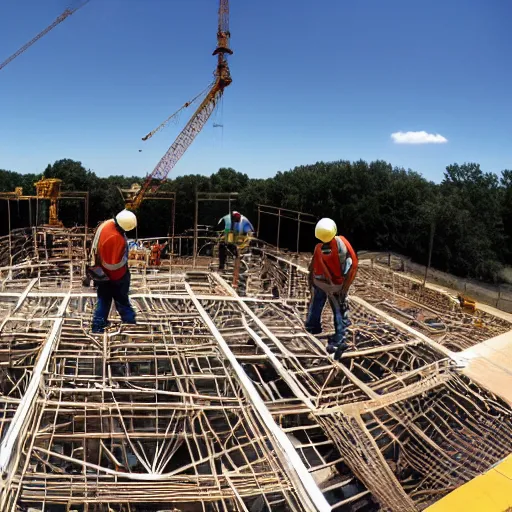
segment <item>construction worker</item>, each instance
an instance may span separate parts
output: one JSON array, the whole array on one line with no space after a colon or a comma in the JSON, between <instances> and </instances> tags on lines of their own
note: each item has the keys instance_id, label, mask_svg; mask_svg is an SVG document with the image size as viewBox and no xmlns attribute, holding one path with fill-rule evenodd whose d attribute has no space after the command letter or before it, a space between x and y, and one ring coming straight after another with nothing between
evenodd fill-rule
<instances>
[{"instance_id":1,"label":"construction worker","mask_svg":"<svg viewBox=\"0 0 512 512\"><path fill-rule=\"evenodd\" d=\"M160 266L161 264L161 258L162 250L167 246L168 242L161 244L158 240L151 248L150 261L150 265L155 266Z\"/></svg>"},{"instance_id":2,"label":"construction worker","mask_svg":"<svg viewBox=\"0 0 512 512\"><path fill-rule=\"evenodd\" d=\"M224 270L228 249L236 256L238 252L237 246L241 245L246 242L248 237L254 230L254 229L251 223L247 218L236 211L234 211L220 219L218 224L224 223L224 234L219 246L219 270Z\"/></svg>"},{"instance_id":3,"label":"construction worker","mask_svg":"<svg viewBox=\"0 0 512 512\"><path fill-rule=\"evenodd\" d=\"M136 216L128 210L122 210L115 218L103 222L96 231L92 247L92 255L96 264L100 267L106 278L97 282L97 303L94 313L92 328L92 333L102 333L108 325L108 317L113 299L122 322L129 324L136 324L135 312L129 301L130 273L128 267L128 245L125 233L134 229L137 224Z\"/></svg>"},{"instance_id":4,"label":"construction worker","mask_svg":"<svg viewBox=\"0 0 512 512\"><path fill-rule=\"evenodd\" d=\"M318 334L322 332L321 317L327 298L333 311L335 334L328 339L327 352L334 353L335 359L339 359L348 346L345 342L345 332L349 325L347 293L356 275L358 264L358 258L350 243L342 236L337 236L337 228L334 221L325 217L317 223L314 236L322 242L316 245L313 257L309 267L309 281L312 286L312 297L306 322L306 330L312 334Z\"/></svg>"}]
</instances>

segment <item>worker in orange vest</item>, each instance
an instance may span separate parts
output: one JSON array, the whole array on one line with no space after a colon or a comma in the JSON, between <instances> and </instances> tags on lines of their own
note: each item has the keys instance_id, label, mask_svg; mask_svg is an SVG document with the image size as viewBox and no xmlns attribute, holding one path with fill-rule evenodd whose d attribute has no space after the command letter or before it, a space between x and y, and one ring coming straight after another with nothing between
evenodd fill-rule
<instances>
[{"instance_id":1,"label":"worker in orange vest","mask_svg":"<svg viewBox=\"0 0 512 512\"><path fill-rule=\"evenodd\" d=\"M135 312L129 300L130 274L128 267L128 245L125 233L134 229L137 224L136 216L128 210L123 210L115 218L103 222L96 231L91 250L92 258L102 274L101 279L96 280L97 288L97 302L93 317L92 328L92 333L102 333L108 325L108 317L113 299L122 322L129 324L136 324Z\"/></svg>"},{"instance_id":2,"label":"worker in orange vest","mask_svg":"<svg viewBox=\"0 0 512 512\"><path fill-rule=\"evenodd\" d=\"M328 339L327 353L334 353L335 359L339 359L346 348L345 336L346 330L349 325L347 296L349 288L355 277L358 265L358 258L348 240L342 236L337 236L337 227L334 221L324 217L316 224L315 235L322 243L317 244L309 268L309 281L312 287L312 297L306 322L306 330L312 334L318 334L322 332L321 317L325 304L328 298L333 313L334 319L335 334Z\"/></svg>"},{"instance_id":3,"label":"worker in orange vest","mask_svg":"<svg viewBox=\"0 0 512 512\"><path fill-rule=\"evenodd\" d=\"M161 244L160 244L158 240L151 248L150 261L150 265L155 266L160 266L161 264L161 254L163 249L167 246L168 242Z\"/></svg>"}]
</instances>

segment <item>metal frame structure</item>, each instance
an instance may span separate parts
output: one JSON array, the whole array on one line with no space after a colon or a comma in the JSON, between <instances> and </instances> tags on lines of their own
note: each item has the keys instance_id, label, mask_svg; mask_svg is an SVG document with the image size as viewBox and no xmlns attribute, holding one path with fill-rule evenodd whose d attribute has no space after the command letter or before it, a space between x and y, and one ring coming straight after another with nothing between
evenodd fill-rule
<instances>
[{"instance_id":1,"label":"metal frame structure","mask_svg":"<svg viewBox=\"0 0 512 512\"><path fill-rule=\"evenodd\" d=\"M6 512L61 507L82 512L140 512L149 510L216 511L335 511L421 510L508 455L512 441L512 403L476 383L459 368L461 359L439 340L385 311L383 303L372 299L373 293L415 302L425 309L449 310L443 293L416 295L412 285L382 279L379 268L362 265L351 303L350 347L338 363L326 354L322 339L306 333L302 321L309 298L307 269L273 252L258 247L244 256L247 267L247 296L241 297L220 274L200 271L132 273L132 301L139 317L137 326L123 326L114 314L111 328L100 338L89 333L95 294L80 284L81 254L64 261L58 255L36 263L29 256L0 277L0 509ZM487 315L482 336L492 336L512 327ZM473 328L461 311L452 328L460 338L472 336ZM325 327L333 321L325 311Z\"/></svg>"},{"instance_id":2,"label":"metal frame structure","mask_svg":"<svg viewBox=\"0 0 512 512\"><path fill-rule=\"evenodd\" d=\"M50 201L50 199L44 199L37 195L27 195L19 194L16 192L0 192L0 200L4 200L7 201L8 222L9 251L11 255L13 254L12 247L11 210L10 205L10 201L15 200L15 201L24 200L28 201L29 207L29 223L31 228L33 227L32 220L32 200L36 200L36 205L35 228L39 226L38 222L39 214L39 201ZM57 201L66 200L83 200L84 204L84 229L85 233L84 240L84 251L86 250L87 236L88 232L89 210L89 192L77 191L67 191L60 194Z\"/></svg>"},{"instance_id":3,"label":"metal frame structure","mask_svg":"<svg viewBox=\"0 0 512 512\"><path fill-rule=\"evenodd\" d=\"M146 192L141 202L146 202L150 200L155 201L168 201L172 203L172 210L171 217L172 215L171 230L171 238L174 243L175 231L176 203L176 192L171 192L158 190L154 192ZM130 194L134 194L134 189L123 189L118 186L118 189L125 204L130 196Z\"/></svg>"},{"instance_id":4,"label":"metal frame structure","mask_svg":"<svg viewBox=\"0 0 512 512\"><path fill-rule=\"evenodd\" d=\"M297 236L296 253L299 254L300 234L300 229L301 223L304 224L315 225L317 221L307 220L310 219L317 219L314 215L284 208L258 204L257 228L256 229L258 238L259 236L260 220L261 214L269 215L278 217L277 238L276 243L276 247L279 252L280 248L281 217L282 218L293 220L297 222Z\"/></svg>"}]
</instances>

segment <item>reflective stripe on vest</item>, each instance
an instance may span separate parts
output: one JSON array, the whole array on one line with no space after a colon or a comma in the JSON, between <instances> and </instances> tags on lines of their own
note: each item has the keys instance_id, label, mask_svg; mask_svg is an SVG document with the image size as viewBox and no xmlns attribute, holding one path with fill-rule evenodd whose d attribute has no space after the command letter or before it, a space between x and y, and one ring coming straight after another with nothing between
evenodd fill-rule
<instances>
[{"instance_id":1,"label":"reflective stripe on vest","mask_svg":"<svg viewBox=\"0 0 512 512\"><path fill-rule=\"evenodd\" d=\"M121 268L126 265L127 261L128 261L126 255L124 255L122 259L119 263L115 264L109 264L102 261L101 265L108 270L113 271L117 270Z\"/></svg>"},{"instance_id":2,"label":"reflective stripe on vest","mask_svg":"<svg viewBox=\"0 0 512 512\"><path fill-rule=\"evenodd\" d=\"M106 224L107 220L99 225L95 233L91 247L90 258L90 265L93 266L97 264L96 262L96 258L99 241L102 229Z\"/></svg>"},{"instance_id":3,"label":"reflective stripe on vest","mask_svg":"<svg viewBox=\"0 0 512 512\"><path fill-rule=\"evenodd\" d=\"M346 261L347 257L347 248L339 236L336 236L335 239L337 243L338 252L340 267L341 273L343 276Z\"/></svg>"},{"instance_id":4,"label":"reflective stripe on vest","mask_svg":"<svg viewBox=\"0 0 512 512\"><path fill-rule=\"evenodd\" d=\"M357 256L347 240L343 237L337 236L328 244L318 244L315 249L312 268L314 277L321 280L330 281L335 285L344 284L345 277L349 277L350 283L357 268ZM349 256L352 260L352 267L347 276L344 276L345 263ZM331 253L325 254L322 252L323 245L328 245Z\"/></svg>"}]
</instances>

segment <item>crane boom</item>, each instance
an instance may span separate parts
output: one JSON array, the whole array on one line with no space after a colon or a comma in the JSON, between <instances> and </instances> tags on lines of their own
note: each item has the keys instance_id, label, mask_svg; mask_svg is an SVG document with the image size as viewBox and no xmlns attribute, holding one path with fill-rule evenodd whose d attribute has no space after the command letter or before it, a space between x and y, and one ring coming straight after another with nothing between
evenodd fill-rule
<instances>
[{"instance_id":1,"label":"crane boom","mask_svg":"<svg viewBox=\"0 0 512 512\"><path fill-rule=\"evenodd\" d=\"M177 138L146 179L139 191L126 200L126 209L137 210L144 198L145 193L151 188L152 192L156 191L202 129L210 117L223 94L225 88L230 85L232 81L227 60L227 54L233 53L229 46L230 33L228 29L229 9L229 0L219 0L219 22L217 36L217 46L213 54L217 56L217 65L215 73L215 81L203 100ZM154 179L159 182L153 184Z\"/></svg>"},{"instance_id":2,"label":"crane boom","mask_svg":"<svg viewBox=\"0 0 512 512\"><path fill-rule=\"evenodd\" d=\"M181 111L188 107L195 102L211 88L213 84L211 84L191 100L185 103L180 109L170 116L156 128L141 139L144 141L147 141L156 133L162 129L174 118L181 113Z\"/></svg>"},{"instance_id":3,"label":"crane boom","mask_svg":"<svg viewBox=\"0 0 512 512\"><path fill-rule=\"evenodd\" d=\"M54 22L47 27L9 57L5 61L0 64L0 70L6 66L16 58L23 53L36 42L44 36L54 28L90 1L91 0L85 0L80 5L72 9L67 9L60 15L54 20Z\"/></svg>"},{"instance_id":4,"label":"crane boom","mask_svg":"<svg viewBox=\"0 0 512 512\"><path fill-rule=\"evenodd\" d=\"M189 147L197 135L202 129L210 117L223 93L223 88L214 86L209 92L203 101L187 124L171 146L145 181L137 195L129 204L131 210L137 209L142 201L147 190L151 187L154 193L161 183L152 186L153 179L163 181Z\"/></svg>"}]
</instances>

